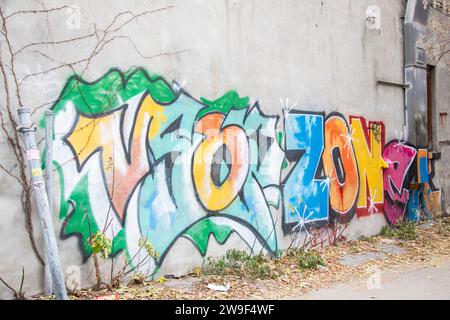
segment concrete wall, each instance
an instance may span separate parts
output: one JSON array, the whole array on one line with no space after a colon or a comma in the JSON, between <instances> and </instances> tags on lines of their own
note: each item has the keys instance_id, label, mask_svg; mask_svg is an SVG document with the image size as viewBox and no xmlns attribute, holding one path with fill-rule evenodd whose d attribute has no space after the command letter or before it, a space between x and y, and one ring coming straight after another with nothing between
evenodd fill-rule
<instances>
[{"instance_id":1,"label":"concrete wall","mask_svg":"<svg viewBox=\"0 0 450 320\"><path fill-rule=\"evenodd\" d=\"M440 59L437 64L435 60L427 62L434 67L431 73L431 90L432 112L432 132L433 150L441 153L441 158L435 162L435 177L436 183L443 193L444 203L444 208L447 213L450 213L450 198L449 200L450 191L450 119L447 114L450 114L450 95L449 91L450 75L450 59L448 53ZM427 24L438 23L443 27L449 24L450 18L447 17L435 10L430 10Z\"/></svg>"},{"instance_id":2,"label":"concrete wall","mask_svg":"<svg viewBox=\"0 0 450 320\"><path fill-rule=\"evenodd\" d=\"M140 267L141 272L163 274L184 274L201 263L208 255L220 255L230 248L260 248L269 253L285 248L295 236L296 224L303 228L300 237L309 236L304 230L305 225L317 225L318 239L328 239L336 216L346 239L375 234L388 222L408 216L406 209L399 213L385 202L385 191L406 207L407 199L402 183L419 150L409 146L394 148L397 141L391 142L389 155L406 164L396 181L403 195L396 199L391 189L383 188L383 178L389 173L385 142L402 138L404 94L402 88L377 85L378 80L403 83L403 56L402 19L405 1L305 1L181 1L105 1L76 1L76 7L39 15L19 14L7 20L15 51L29 43L55 41L80 37L106 28L118 13L129 10L137 14L146 10L170 7L138 18L113 35L122 36L108 43L86 63L85 59L96 51L97 37L51 45L42 44L25 49L17 56L16 67L23 103L36 111L33 116L38 123L45 108L52 107L55 113L55 161L66 164L54 175L56 184L54 217L60 253L69 283L81 281L82 287L92 283L94 273L88 245L86 220L93 219L100 229L109 218L113 220L105 234L115 241L117 271L123 263L125 251L132 258L138 251L138 240L144 234L164 258L157 270L151 258ZM10 177L0 171L0 202L4 211L0 232L4 245L0 247L0 276L13 285L18 285L21 265L26 267L26 293L40 292L42 285L42 268L35 257L26 234L20 200L20 189ZM213 138L220 134L221 120L230 123L230 135L238 138L227 147L232 151L230 190L220 189L213 197L207 187L209 165L205 165L208 150L201 137L211 128ZM336 195L331 195L324 175L333 177L331 156L323 159L324 173L319 163L323 149L330 154L334 143L340 143L341 153L349 153L346 176L356 179L333 187L349 194L343 214L338 212ZM135 137L132 125L137 123L148 129L152 137L160 137L169 124L180 116L183 120L179 125L189 142L155 139L147 146L144 134ZM165 170L162 149L176 147L188 160ZM275 142L262 162L254 161L262 147L254 132L261 126L265 137ZM366 9L374 3L381 11L380 29L369 29L366 25ZM155 88L141 69L131 77L109 69L116 68L125 71L136 65L162 77ZM127 160L120 139L131 136L141 152ZM0 5L6 14L36 5L3 0ZM320 156L299 170L299 151L303 149ZM316 212L301 219L291 212L302 209L305 203L310 204ZM1 164L14 172L15 161L10 153L2 152ZM195 118L203 108L223 112L212 117ZM137 197L134 187L142 188L141 178L147 175L148 191ZM74 5L73 1L44 1L47 7ZM318 182L301 180L307 170L312 170ZM121 86L118 80L137 76L132 85ZM356 134L346 146L339 133ZM301 192L303 196L298 206L292 204L292 196ZM106 115L102 98L106 95L112 99ZM34 219L35 237L40 247L39 223ZM107 279L111 258L101 262ZM118 16L115 27L131 18L127 14ZM199 148L205 148L199 162L192 161ZM227 181L227 171L221 168L217 178ZM62 89L68 84L77 88L66 95ZM72 68L56 66L81 60ZM241 109L235 113L226 108L228 103ZM160 126L150 129L149 115ZM1 286L0 297L9 297L10 293ZM247 149L250 162L238 157ZM210 119L194 133L200 119ZM1 136L2 150L8 150L7 141ZM121 102L129 105L120 117ZM371 176L366 189L363 180L366 174ZM86 83L71 77L75 71ZM327 127L325 121L334 115L334 121ZM283 106L292 112L286 119ZM335 141L328 136L329 132L336 132ZM99 108L94 112L85 112L88 107ZM147 254L138 254L138 261L145 259ZM152 150L153 156L144 153L147 147ZM221 212L217 218L204 217ZM215 100L233 89L224 99ZM84 234L84 243L75 234ZM247 110L253 110L249 118L245 117ZM152 92L143 96L144 87ZM101 145L104 153L94 152ZM2 57L7 56L2 42ZM318 192L311 196L303 190ZM250 109L258 100L259 108ZM176 90L180 85L186 93ZM223 221L220 214L231 219Z\"/></svg>"}]
</instances>

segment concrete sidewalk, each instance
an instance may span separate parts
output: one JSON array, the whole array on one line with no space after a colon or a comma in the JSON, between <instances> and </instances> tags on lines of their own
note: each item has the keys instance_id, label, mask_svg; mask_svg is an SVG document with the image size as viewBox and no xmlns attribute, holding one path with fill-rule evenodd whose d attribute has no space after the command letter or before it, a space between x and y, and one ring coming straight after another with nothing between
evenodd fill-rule
<instances>
[{"instance_id":1,"label":"concrete sidewalk","mask_svg":"<svg viewBox=\"0 0 450 320\"><path fill-rule=\"evenodd\" d=\"M355 300L368 299L377 299L381 300L398 299L409 299L413 300L422 299L431 299L450 300L450 260L441 265L434 267L420 267L420 266L403 271L381 270L374 270L373 275L369 277L355 281L340 284L333 287L321 289L298 297L298 299L315 300L338 299L351 299Z\"/></svg>"}]
</instances>

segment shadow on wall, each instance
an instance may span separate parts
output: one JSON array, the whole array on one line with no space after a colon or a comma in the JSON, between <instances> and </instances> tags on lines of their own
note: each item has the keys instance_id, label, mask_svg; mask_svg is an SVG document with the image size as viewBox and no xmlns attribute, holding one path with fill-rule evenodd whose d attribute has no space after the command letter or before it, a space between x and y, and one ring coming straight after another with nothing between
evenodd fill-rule
<instances>
[{"instance_id":1,"label":"shadow on wall","mask_svg":"<svg viewBox=\"0 0 450 320\"><path fill-rule=\"evenodd\" d=\"M83 254L88 258L93 252L88 240L99 231L112 240L111 256L124 250L128 258L145 274L153 274L177 239L185 236L205 255L210 234L222 245L234 231L254 250L275 253L279 250L275 226L280 219L284 234L307 231L308 235L330 225L347 224L350 220L370 215L384 214L388 223L395 224L404 219L417 220L430 217L441 210L440 191L433 186L431 162L426 149L417 148L400 139L385 144L385 128L382 122L366 121L362 116L350 116L349 121L342 115L284 109L282 117L263 115L257 103L249 106L249 100L232 91L213 101L203 98L196 100L175 83L171 86L163 79L139 68L123 73L115 68L92 84L74 76L70 78L54 106L54 164L59 176L60 197L59 216L64 221L61 236L79 235ZM143 238L159 253L158 257L149 256L142 248Z\"/></svg>"}]
</instances>

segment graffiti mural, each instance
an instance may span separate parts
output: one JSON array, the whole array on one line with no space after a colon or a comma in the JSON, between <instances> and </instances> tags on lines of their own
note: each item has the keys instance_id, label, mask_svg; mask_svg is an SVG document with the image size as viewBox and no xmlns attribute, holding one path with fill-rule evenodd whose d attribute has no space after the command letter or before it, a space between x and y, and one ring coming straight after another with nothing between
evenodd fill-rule
<instances>
[{"instance_id":1,"label":"graffiti mural","mask_svg":"<svg viewBox=\"0 0 450 320\"><path fill-rule=\"evenodd\" d=\"M324 146L324 114L302 113L296 112L289 117L285 117L285 135L286 145L285 149L287 158L294 162L294 166L283 185L284 207L285 205L284 225L286 233L286 226L290 226L295 227L299 222L308 223L314 222L327 221L329 212L328 199L328 194L329 188L327 180L318 177L320 166L320 162Z\"/></svg>"},{"instance_id":2,"label":"graffiti mural","mask_svg":"<svg viewBox=\"0 0 450 320\"><path fill-rule=\"evenodd\" d=\"M357 116L350 116L350 122L352 130L352 143L354 147L356 159L358 164L359 180L359 193L357 201L357 212L358 216L363 216L376 213L382 213L382 207L384 198L383 193L383 168L389 167L382 157L382 150L384 146L385 136L384 123L370 121L367 126L365 118Z\"/></svg>"},{"instance_id":3,"label":"graffiti mural","mask_svg":"<svg viewBox=\"0 0 450 320\"><path fill-rule=\"evenodd\" d=\"M441 198L441 192L434 185L431 179L433 175L431 161L429 161L429 153L427 149L422 148L417 150L416 169L417 178L415 183L410 183L411 195L411 200L408 207L408 218L412 221L418 221L422 218L430 218L438 212L442 207Z\"/></svg>"},{"instance_id":4,"label":"graffiti mural","mask_svg":"<svg viewBox=\"0 0 450 320\"><path fill-rule=\"evenodd\" d=\"M415 159L417 152L414 147L403 144L398 141L390 141L385 147L383 151L383 158L387 161L389 166L383 173L383 180L385 199L383 206L386 218L389 223L394 224L402 220L406 210L409 197L408 182L412 179L407 179L412 169L412 165Z\"/></svg>"},{"instance_id":5,"label":"graffiti mural","mask_svg":"<svg viewBox=\"0 0 450 320\"><path fill-rule=\"evenodd\" d=\"M129 75L114 70L95 83L88 83L76 78L71 79L67 86L76 86L55 105L55 153L54 162L60 176L60 217L65 220L63 235L77 234L81 236L83 250L87 257L91 252L88 240L91 234L101 230L114 240L112 254L125 249L129 257L134 257L139 250L139 241L143 236L155 247L162 260L172 244L181 236L190 239L205 255L209 237L213 235L219 243L224 243L232 231L236 233L255 250L277 251L277 239L271 207L278 208L281 197L279 182L284 155L276 139L276 125L279 118L266 116L260 112L258 105L248 106L248 99L241 99L234 91L215 101L197 101L181 90L175 91L160 78L154 79L143 70L139 69ZM147 263L142 268L149 273L158 262L143 256ZM259 153L260 147L267 151Z\"/></svg>"},{"instance_id":6,"label":"graffiti mural","mask_svg":"<svg viewBox=\"0 0 450 320\"><path fill-rule=\"evenodd\" d=\"M223 245L234 232L251 250L273 253L280 249L279 238L304 226L315 232L329 225L346 224L353 220L376 214L384 214L388 223L395 224L405 219L418 220L422 211L427 217L440 208L440 192L432 183L432 172L427 150L417 148L397 139L385 144L385 128L383 122L369 121L360 116L350 116L347 121L344 115L290 110L281 116L265 115L257 103L250 104L248 99L231 90L216 100L193 98L175 82L171 85L161 78L139 68L128 72L113 69L97 81L88 82L76 76L70 78L54 106L54 164L59 176L59 217L63 220L62 238L78 235L85 258L91 255L90 237L100 231L112 240L111 256L123 251L130 260L136 259L140 271L150 274L158 268L176 241L181 238L187 239L205 256L211 236ZM142 248L142 238L149 242L160 255L151 258Z\"/></svg>"},{"instance_id":7,"label":"graffiti mural","mask_svg":"<svg viewBox=\"0 0 450 320\"><path fill-rule=\"evenodd\" d=\"M325 148L323 158L325 173L330 179L330 191L329 195L331 212L337 216L340 222L344 222L348 221L352 218L355 211L359 188L359 178L357 164L353 147L352 139L352 134L349 130L348 125L344 117L338 114L332 114L327 117L325 128Z\"/></svg>"}]
</instances>

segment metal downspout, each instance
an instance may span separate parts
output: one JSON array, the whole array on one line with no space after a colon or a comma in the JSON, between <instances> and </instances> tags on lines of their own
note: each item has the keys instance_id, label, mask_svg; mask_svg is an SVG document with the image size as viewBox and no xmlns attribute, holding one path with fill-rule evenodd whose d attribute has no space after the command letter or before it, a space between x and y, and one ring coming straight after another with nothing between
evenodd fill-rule
<instances>
[{"instance_id":1,"label":"metal downspout","mask_svg":"<svg viewBox=\"0 0 450 320\"><path fill-rule=\"evenodd\" d=\"M427 67L425 50L419 47L418 41L425 34L427 21L428 11L422 3L422 0L408 0L406 8L404 24L404 70L405 84L409 85L405 92L405 120L404 135L406 140L417 147L427 147L428 142L427 131Z\"/></svg>"}]
</instances>

